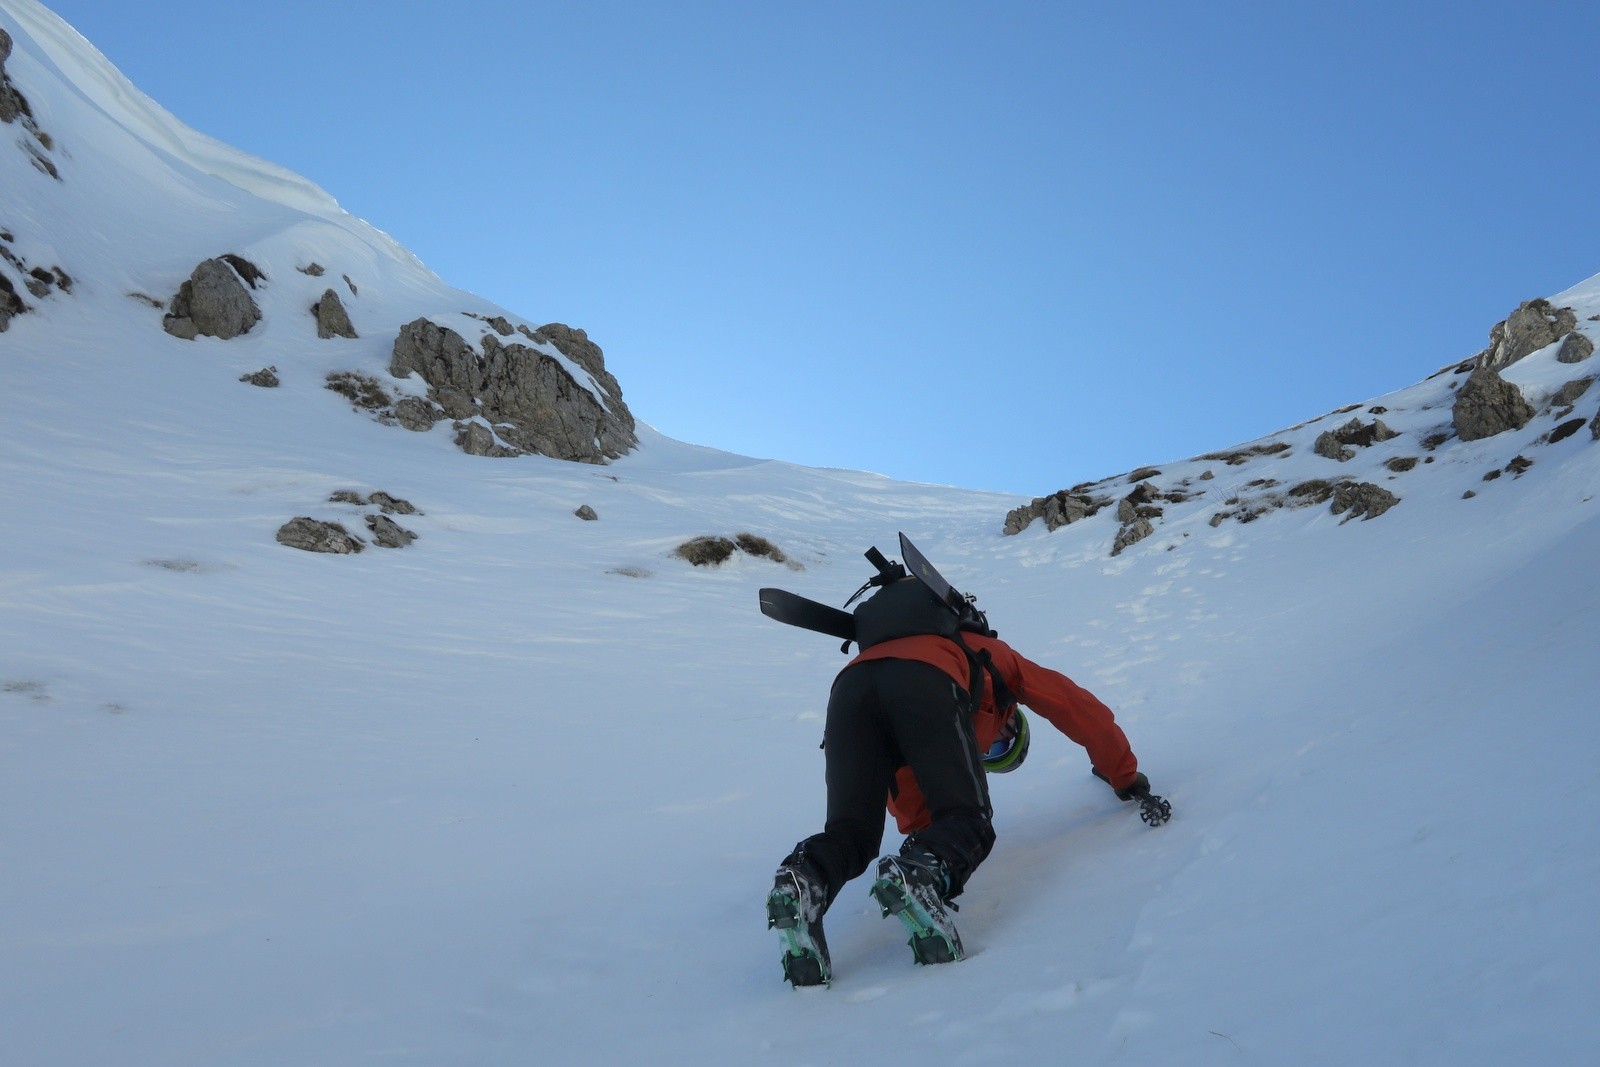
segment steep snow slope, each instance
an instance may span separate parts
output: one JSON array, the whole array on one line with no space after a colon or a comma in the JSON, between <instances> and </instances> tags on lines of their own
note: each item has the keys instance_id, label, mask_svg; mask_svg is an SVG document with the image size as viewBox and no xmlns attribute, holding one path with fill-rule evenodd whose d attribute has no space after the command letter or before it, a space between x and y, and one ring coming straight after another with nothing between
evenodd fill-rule
<instances>
[{"instance_id":1,"label":"steep snow slope","mask_svg":"<svg viewBox=\"0 0 1600 1067\"><path fill-rule=\"evenodd\" d=\"M1009 497L735 456L644 432L638 452L608 467L463 456L441 431L414 435L367 420L321 383L327 369L383 366L386 329L418 313L503 313L445 285L294 178L238 161L145 105L107 105L132 91L35 3L0 0L0 21L18 45L6 67L59 148L60 183L0 142L1 210L30 262L58 263L81 282L13 320L0 342L0 1031L15 1063L838 1063L1583 1063L1594 1048L1596 833L1586 815L1600 730L1592 711L1600 450L1587 430L1544 445L1556 413L1483 443L1418 444L1448 418L1451 373L1278 436L1290 448L1239 465L1193 459L1160 464L1163 489L1187 480L1205 494L1168 507L1154 535L1110 559L1114 516L1000 537ZM761 619L754 590L773 583L836 604L865 577L861 551L904 530L1032 657L1065 670L1113 704L1175 821L1152 832L1090 777L1081 751L1043 731L1025 768L993 782L1001 843L962 901L967 962L921 969L857 885L828 918L839 980L825 992L787 989L760 908L772 864L821 820L820 708L841 657L831 641ZM174 340L128 291L169 294L199 256L229 249L260 257L272 278L262 330L230 342ZM366 509L329 502L335 490L386 491L416 504L414 546L334 558L284 549L272 533L293 514L358 521ZM1345 523L1324 505L1210 524L1238 494L1358 473L1401 497L1382 517ZM359 342L306 340L302 256L360 281ZM772 538L798 567L745 556L705 571L671 556L687 536L748 530ZM1378 406L1400 436L1337 464L1310 451L1317 432ZM1536 402L1586 370L1543 351L1508 370ZM1598 314L1594 282L1553 299ZM280 368L279 390L237 381L264 364ZM1435 460L1396 474L1382 464L1402 452ZM1600 389L1567 417L1595 418ZM1534 465L1485 482L1521 454Z\"/></svg>"}]
</instances>

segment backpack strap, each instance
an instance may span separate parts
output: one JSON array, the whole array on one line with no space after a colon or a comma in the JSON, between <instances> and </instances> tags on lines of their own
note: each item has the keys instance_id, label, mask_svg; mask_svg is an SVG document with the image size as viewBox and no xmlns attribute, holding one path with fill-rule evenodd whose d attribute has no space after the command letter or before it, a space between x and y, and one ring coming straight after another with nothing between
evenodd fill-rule
<instances>
[{"instance_id":1,"label":"backpack strap","mask_svg":"<svg viewBox=\"0 0 1600 1067\"><path fill-rule=\"evenodd\" d=\"M965 651L969 664L969 714L976 715L981 705L984 679L985 674L990 679L997 708L1003 714L1018 702L1005 682L989 651L985 649L976 651L966 643L959 631L951 638Z\"/></svg>"}]
</instances>

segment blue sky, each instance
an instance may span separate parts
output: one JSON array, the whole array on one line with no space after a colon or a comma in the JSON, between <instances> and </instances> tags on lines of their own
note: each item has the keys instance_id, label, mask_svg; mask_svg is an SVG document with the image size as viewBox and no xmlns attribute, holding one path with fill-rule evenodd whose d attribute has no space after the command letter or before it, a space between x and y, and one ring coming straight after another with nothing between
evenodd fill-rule
<instances>
[{"instance_id":1,"label":"blue sky","mask_svg":"<svg viewBox=\"0 0 1600 1067\"><path fill-rule=\"evenodd\" d=\"M1593 60L1600 45L1600 9L1593 4L1429 3L1254 4L882 3L335 2L54 0L51 6L161 104L198 130L300 172L412 250L445 279L533 320L580 325L601 345L635 415L673 437L743 453L1028 496L1238 443L1413 382L1482 348L1490 326L1523 299L1556 293L1600 271L1592 246L1598 173Z\"/></svg>"}]
</instances>

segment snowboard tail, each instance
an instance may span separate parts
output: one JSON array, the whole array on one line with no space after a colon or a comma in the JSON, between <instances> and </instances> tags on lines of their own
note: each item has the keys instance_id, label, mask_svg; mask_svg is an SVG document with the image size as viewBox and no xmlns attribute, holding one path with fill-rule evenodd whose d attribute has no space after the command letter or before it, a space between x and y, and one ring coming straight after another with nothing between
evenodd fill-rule
<instances>
[{"instance_id":1,"label":"snowboard tail","mask_svg":"<svg viewBox=\"0 0 1600 1067\"><path fill-rule=\"evenodd\" d=\"M780 589L768 587L759 590L760 609L764 615L779 622L832 636L848 642L855 639L855 619L850 613Z\"/></svg>"}]
</instances>

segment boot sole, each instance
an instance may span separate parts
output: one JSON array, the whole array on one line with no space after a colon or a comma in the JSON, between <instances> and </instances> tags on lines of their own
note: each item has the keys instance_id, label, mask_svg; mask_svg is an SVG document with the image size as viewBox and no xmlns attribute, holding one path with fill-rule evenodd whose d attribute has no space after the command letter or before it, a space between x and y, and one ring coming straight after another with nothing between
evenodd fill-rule
<instances>
[{"instance_id":1,"label":"boot sole","mask_svg":"<svg viewBox=\"0 0 1600 1067\"><path fill-rule=\"evenodd\" d=\"M767 915L769 929L778 929L783 947L782 966L784 978L795 987L825 986L831 984L831 967L819 950L807 927L800 919L798 905L791 897L779 892L772 892L767 899Z\"/></svg>"}]
</instances>

